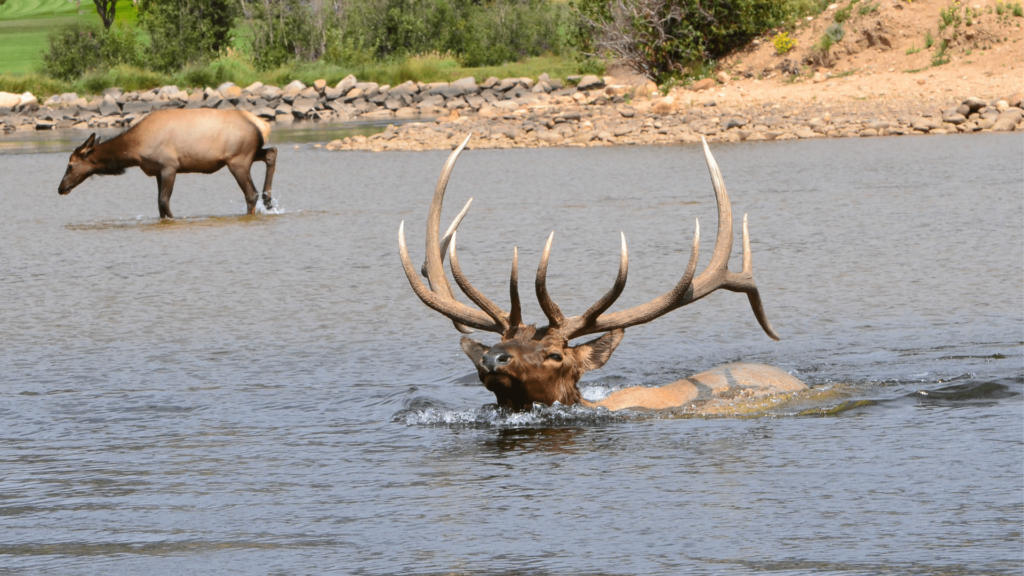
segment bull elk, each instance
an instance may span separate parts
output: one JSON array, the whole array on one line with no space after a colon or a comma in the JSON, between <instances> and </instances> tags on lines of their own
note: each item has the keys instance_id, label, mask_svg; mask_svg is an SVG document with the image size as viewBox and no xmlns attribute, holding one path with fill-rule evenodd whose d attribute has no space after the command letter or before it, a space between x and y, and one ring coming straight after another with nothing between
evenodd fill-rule
<instances>
[{"instance_id":1,"label":"bull elk","mask_svg":"<svg viewBox=\"0 0 1024 576\"><path fill-rule=\"evenodd\" d=\"M58 188L59 195L66 195L91 175L122 175L128 167L140 167L146 175L157 177L159 214L161 218L173 218L169 204L176 175L180 173L214 173L226 165L245 195L248 214L254 214L259 196L251 178L250 170L254 161L263 161L267 168L262 192L265 208L272 208L271 188L277 157L277 148L263 148L270 134L270 125L246 111L209 109L170 109L153 112L123 134L98 144L95 133L72 152L65 174Z\"/></svg>"},{"instance_id":2,"label":"bull elk","mask_svg":"<svg viewBox=\"0 0 1024 576\"><path fill-rule=\"evenodd\" d=\"M481 381L496 397L498 404L516 410L529 409L534 403L597 406L615 410L626 408L664 409L684 405L702 397L727 397L742 391L749 396L806 389L805 384L778 368L753 364L731 364L656 388L635 387L618 390L595 404L582 398L576 384L585 372L603 367L620 342L626 328L650 322L676 309L692 303L719 289L746 293L758 323L771 339L780 339L767 319L753 276L747 221L744 215L742 273L729 272L728 263L732 247L732 208L717 164L705 142L703 147L718 205L718 229L715 247L708 267L695 277L699 248L699 221L696 227L689 260L681 279L669 292L649 302L622 311L606 313L625 288L628 264L627 249L623 233L619 270L612 288L580 316L566 317L548 293L545 280L554 232L547 240L535 279L536 296L549 324L540 328L523 323L518 288L518 250L513 250L510 284L511 307L507 313L474 287L461 271L456 250L456 230L472 201L472 197L454 221L443 238L439 237L441 209L447 183L460 153L469 141L469 137L450 155L439 178L428 215L426 237L426 260L420 272L428 279L429 288L421 282L407 252L403 221L399 230L399 248L404 271L416 295L423 303L452 320L458 330L465 333L475 329L501 334L501 341L491 347L463 336L460 344L477 369ZM448 251L452 276L466 296L480 309L475 309L456 300L442 265ZM599 338L574 346L568 345L572 339L604 332Z\"/></svg>"}]
</instances>

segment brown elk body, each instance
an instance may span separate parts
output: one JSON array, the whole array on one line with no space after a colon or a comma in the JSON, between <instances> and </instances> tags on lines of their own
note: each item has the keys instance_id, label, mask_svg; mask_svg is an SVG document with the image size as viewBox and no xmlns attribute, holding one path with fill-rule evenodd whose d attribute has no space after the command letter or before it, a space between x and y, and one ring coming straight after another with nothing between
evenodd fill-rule
<instances>
[{"instance_id":1,"label":"brown elk body","mask_svg":"<svg viewBox=\"0 0 1024 576\"><path fill-rule=\"evenodd\" d=\"M614 410L629 408L663 409L681 406L701 397L724 397L742 390L747 397L805 389L807 385L776 367L753 364L731 364L656 388L635 387L619 390L595 404L582 399L576 384L585 372L603 367L622 339L626 328L652 321L668 312L696 301L721 288L746 293L756 318L769 337L779 339L767 318L752 274L752 263L746 217L743 222L743 271L735 274L727 269L732 246L732 209L719 169L705 142L704 150L717 200L719 217L715 248L707 268L695 277L699 248L699 222L696 228L690 258L682 277L672 290L648 303L612 313L606 313L625 288L629 260L623 234L619 271L613 287L582 315L567 318L547 292L546 273L554 233L548 238L537 273L534 290L549 325L539 327L523 324L518 289L518 251L513 251L510 285L511 310L507 313L475 288L462 273L456 250L456 229L470 206L471 198L441 239L439 232L440 212L447 183L459 155L469 141L469 137L449 157L438 182L427 221L426 260L420 272L428 279L429 288L421 282L408 255L404 234L404 221L399 231L400 254L405 272L414 292L426 305L451 319L458 331L467 332L474 328L501 334L501 341L491 347L464 337L460 344L477 369L481 381L496 397L498 404L517 410L530 408L534 403L599 406ZM457 284L479 310L456 301L442 265L445 254L450 254L451 273ZM577 337L604 332L603 336L575 346L568 344Z\"/></svg>"},{"instance_id":2,"label":"brown elk body","mask_svg":"<svg viewBox=\"0 0 1024 576\"><path fill-rule=\"evenodd\" d=\"M250 170L254 161L263 161L267 167L263 190L263 202L268 209L272 207L271 189L277 154L276 148L263 148L270 134L269 125L250 113L238 110L196 109L172 109L153 112L123 134L97 145L95 133L71 154L66 172L58 188L59 194L65 195L93 174L123 174L126 168L138 166L146 175L157 177L159 214L161 218L173 218L169 204L176 175L180 173L213 173L227 166L245 195L248 215L254 213L259 195L252 181Z\"/></svg>"}]
</instances>

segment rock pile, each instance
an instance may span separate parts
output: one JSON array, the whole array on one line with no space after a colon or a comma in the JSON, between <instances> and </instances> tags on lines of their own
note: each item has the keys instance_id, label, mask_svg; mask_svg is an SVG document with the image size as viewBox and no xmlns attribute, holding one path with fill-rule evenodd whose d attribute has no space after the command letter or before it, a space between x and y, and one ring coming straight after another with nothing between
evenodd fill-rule
<instances>
[{"instance_id":1,"label":"rock pile","mask_svg":"<svg viewBox=\"0 0 1024 576\"><path fill-rule=\"evenodd\" d=\"M911 108L878 110L871 102L858 101L825 113L814 106L768 104L737 109L724 109L711 105L685 106L670 97L635 101L630 104L607 104L607 93L588 92L525 105L511 111L483 105L475 115L461 115L457 112L436 118L433 122L416 122L388 126L385 132L368 137L358 136L332 141L325 146L329 150L407 150L450 149L470 132L477 134L471 144L476 148L506 148L564 146L653 145L696 143L703 137L710 142L725 142L960 133L964 132L1024 130L1024 111L1019 93L1005 100L985 101L971 97L959 105L922 112Z\"/></svg>"},{"instance_id":2,"label":"rock pile","mask_svg":"<svg viewBox=\"0 0 1024 576\"><path fill-rule=\"evenodd\" d=\"M420 83L409 81L397 86L381 85L371 82L360 82L351 74L332 87L323 80L317 80L309 87L297 79L284 87L268 86L258 82L243 88L228 82L216 87L188 92L172 85L141 92L124 92L118 88L109 88L100 95L84 98L74 93L55 95L42 104L30 93L19 95L0 92L0 127L4 132L61 128L85 129L128 126L153 110L169 108L245 109L267 120L284 123L300 120L333 121L431 118L454 111L475 112L486 106L509 113L523 106L559 97L571 97L585 90L605 89L605 80L594 76L575 78L575 85L542 74L536 82L530 78L490 78L478 84L472 76L452 82ZM608 101L622 102L630 87L616 87Z\"/></svg>"}]
</instances>

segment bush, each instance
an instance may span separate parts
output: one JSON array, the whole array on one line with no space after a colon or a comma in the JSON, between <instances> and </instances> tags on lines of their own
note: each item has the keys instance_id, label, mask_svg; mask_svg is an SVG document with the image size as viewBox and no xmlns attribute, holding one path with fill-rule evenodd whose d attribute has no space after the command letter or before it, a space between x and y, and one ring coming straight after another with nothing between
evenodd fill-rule
<instances>
[{"instance_id":1,"label":"bush","mask_svg":"<svg viewBox=\"0 0 1024 576\"><path fill-rule=\"evenodd\" d=\"M770 29L781 25L802 10L819 9L821 2L789 2L778 0L570 0L570 6L576 16L571 36L575 47L585 55L599 56L609 53L622 59L636 71L655 81L662 82L708 61L716 59Z\"/></svg>"},{"instance_id":2,"label":"bush","mask_svg":"<svg viewBox=\"0 0 1024 576\"><path fill-rule=\"evenodd\" d=\"M151 37L149 52L149 63L152 68L162 71L177 71L189 64L213 60L226 51L232 40L231 32L238 10L236 3L230 0L140 0L138 4L140 21Z\"/></svg>"},{"instance_id":3,"label":"bush","mask_svg":"<svg viewBox=\"0 0 1024 576\"><path fill-rule=\"evenodd\" d=\"M43 69L46 74L54 78L70 81L80 78L89 72L121 65L138 65L140 57L140 47L135 29L128 27L115 27L106 31L98 27L79 23L73 23L59 28L48 37L49 51L43 55Z\"/></svg>"},{"instance_id":4,"label":"bush","mask_svg":"<svg viewBox=\"0 0 1024 576\"><path fill-rule=\"evenodd\" d=\"M292 60L315 61L326 53L329 35L333 33L335 38L339 36L338 25L338 14L335 8L321 3L304 3L299 0L266 0L248 3L242 2L243 14L252 29L252 56L255 66L261 70L277 68Z\"/></svg>"},{"instance_id":5,"label":"bush","mask_svg":"<svg viewBox=\"0 0 1024 576\"><path fill-rule=\"evenodd\" d=\"M787 32L779 32L773 39L773 44L777 54L781 55L786 53L793 49L796 45L796 41L790 38Z\"/></svg>"}]
</instances>

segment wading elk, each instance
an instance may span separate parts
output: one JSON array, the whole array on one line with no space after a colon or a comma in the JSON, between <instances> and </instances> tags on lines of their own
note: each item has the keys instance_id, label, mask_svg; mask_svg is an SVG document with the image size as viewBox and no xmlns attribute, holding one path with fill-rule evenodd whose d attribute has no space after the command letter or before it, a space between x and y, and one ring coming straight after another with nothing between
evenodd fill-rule
<instances>
[{"instance_id":1,"label":"wading elk","mask_svg":"<svg viewBox=\"0 0 1024 576\"><path fill-rule=\"evenodd\" d=\"M753 364L731 364L657 388L635 387L619 390L595 404L582 399L576 385L584 372L603 367L622 339L626 328L650 322L665 314L696 301L721 288L746 293L757 320L770 338L779 339L766 317L752 273L751 252L745 216L743 227L743 269L739 274L727 270L733 240L731 206L720 171L705 141L704 151L716 196L719 222L715 248L707 268L695 278L699 247L699 221L695 232L689 262L681 279L671 291L643 305L605 314L626 287L628 259L624 234L622 238L619 272L612 288L582 315L567 318L547 292L546 275L553 234L549 235L536 276L535 291L549 325L540 328L523 324L518 289L517 250L513 251L510 286L511 308L507 313L471 285L460 268L456 251L456 229L469 207L468 202L443 238L439 238L440 215L446 186L459 154L469 141L468 137L448 158L437 185L427 220L426 261L421 272L429 281L428 289L417 276L406 247L403 221L399 231L399 245L404 271L416 295L429 307L450 318L462 333L472 328L501 334L501 342L490 347L465 337L461 341L462 348L473 362L485 387L496 395L498 404L517 410L529 409L533 403L600 406L613 410L635 407L659 410L684 405L699 398L728 397L735 393L751 396L805 389L806 385L778 368ZM455 299L443 267L444 252L449 251L452 275L463 292L480 310L469 307ZM568 344L574 338L604 332L599 338L572 347Z\"/></svg>"},{"instance_id":2,"label":"wading elk","mask_svg":"<svg viewBox=\"0 0 1024 576\"><path fill-rule=\"evenodd\" d=\"M263 148L270 134L270 125L246 111L207 109L170 109L153 112L126 132L110 140L97 144L95 133L71 154L66 172L58 188L59 195L65 195L93 174L116 175L123 174L126 168L139 166L146 175L157 177L159 214L161 218L173 218L169 204L177 173L214 173L226 165L245 194L248 214L254 214L259 196L249 172L254 161L263 161L267 167L263 189L263 203L268 209L272 207L271 188L276 162L277 148Z\"/></svg>"}]
</instances>

